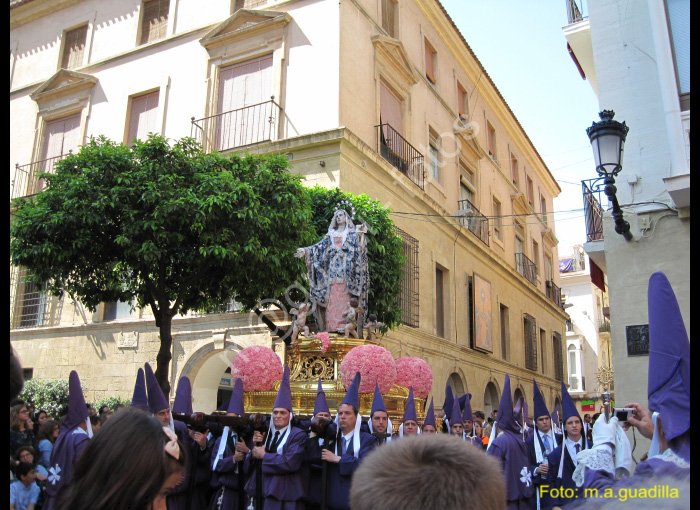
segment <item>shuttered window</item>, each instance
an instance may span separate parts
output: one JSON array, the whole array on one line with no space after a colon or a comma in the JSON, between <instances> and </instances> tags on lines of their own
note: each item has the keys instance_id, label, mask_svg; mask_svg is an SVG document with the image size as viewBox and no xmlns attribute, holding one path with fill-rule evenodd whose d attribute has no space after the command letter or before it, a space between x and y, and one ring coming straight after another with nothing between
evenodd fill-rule
<instances>
[{"instance_id":1,"label":"shuttered window","mask_svg":"<svg viewBox=\"0 0 700 510\"><path fill-rule=\"evenodd\" d=\"M425 40L425 56L426 76L432 84L436 84L436 52L427 40Z\"/></svg>"},{"instance_id":2,"label":"shuttered window","mask_svg":"<svg viewBox=\"0 0 700 510\"><path fill-rule=\"evenodd\" d=\"M84 26L68 31L64 33L64 43L61 64L61 68L66 69L73 69L81 66L83 62L88 26L84 24Z\"/></svg>"},{"instance_id":3,"label":"shuttered window","mask_svg":"<svg viewBox=\"0 0 700 510\"><path fill-rule=\"evenodd\" d=\"M269 131L271 110L271 98L273 94L273 58L271 54L240 63L220 69L219 84L218 113L216 129L217 151L247 145L261 141L270 137Z\"/></svg>"},{"instance_id":4,"label":"shuttered window","mask_svg":"<svg viewBox=\"0 0 700 510\"><path fill-rule=\"evenodd\" d=\"M150 132L160 133L158 126L159 91L157 91L132 98L129 120L129 128L128 132L127 143L132 143L134 139L145 140Z\"/></svg>"},{"instance_id":5,"label":"shuttered window","mask_svg":"<svg viewBox=\"0 0 700 510\"><path fill-rule=\"evenodd\" d=\"M384 82L380 82L380 112L382 124L389 124L398 134L403 135L402 102L388 87Z\"/></svg>"},{"instance_id":6,"label":"shuttered window","mask_svg":"<svg viewBox=\"0 0 700 510\"><path fill-rule=\"evenodd\" d=\"M144 44L165 38L167 34L168 18L170 0L149 0L144 2L142 7L141 30L141 35L140 44Z\"/></svg>"},{"instance_id":7,"label":"shuttered window","mask_svg":"<svg viewBox=\"0 0 700 510\"><path fill-rule=\"evenodd\" d=\"M382 16L382 28L387 32L389 36L396 38L397 37L396 28L396 3L392 0L381 0Z\"/></svg>"}]
</instances>

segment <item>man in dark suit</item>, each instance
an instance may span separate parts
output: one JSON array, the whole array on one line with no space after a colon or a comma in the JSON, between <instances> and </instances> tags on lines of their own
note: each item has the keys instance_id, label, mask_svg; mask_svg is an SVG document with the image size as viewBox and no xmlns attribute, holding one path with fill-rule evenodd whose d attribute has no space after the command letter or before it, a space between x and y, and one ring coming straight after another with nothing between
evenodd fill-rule
<instances>
[{"instance_id":1,"label":"man in dark suit","mask_svg":"<svg viewBox=\"0 0 700 510\"><path fill-rule=\"evenodd\" d=\"M536 493L535 497L531 500L533 509L538 510L549 505L548 498L540 499L540 485L547 483L549 467L547 456L553 452L556 447L562 443L563 436L555 433L552 428L550 415L536 381L533 380L534 390L533 390L535 433L526 440L530 462L530 470Z\"/></svg>"},{"instance_id":2,"label":"man in dark suit","mask_svg":"<svg viewBox=\"0 0 700 510\"><path fill-rule=\"evenodd\" d=\"M562 410L564 426L564 440L548 457L549 466L547 478L548 486L547 494L551 497L551 505L562 507L583 499L583 490L578 488L572 477L578 463L577 454L581 451L591 446L583 435L583 423L573 401L562 382ZM545 508L550 508L549 504ZM541 493L546 492L542 489Z\"/></svg>"}]
</instances>

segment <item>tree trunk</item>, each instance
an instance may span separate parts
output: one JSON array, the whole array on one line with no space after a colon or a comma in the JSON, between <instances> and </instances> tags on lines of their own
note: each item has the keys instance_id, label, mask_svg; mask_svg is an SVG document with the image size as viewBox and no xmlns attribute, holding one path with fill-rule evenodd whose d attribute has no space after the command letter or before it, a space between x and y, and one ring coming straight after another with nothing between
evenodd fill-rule
<instances>
[{"instance_id":1,"label":"tree trunk","mask_svg":"<svg viewBox=\"0 0 700 510\"><path fill-rule=\"evenodd\" d=\"M160 332L160 347L157 355L155 376L166 398L169 398L170 387L169 374L169 368L172 357L172 315L162 312L159 326Z\"/></svg>"}]
</instances>

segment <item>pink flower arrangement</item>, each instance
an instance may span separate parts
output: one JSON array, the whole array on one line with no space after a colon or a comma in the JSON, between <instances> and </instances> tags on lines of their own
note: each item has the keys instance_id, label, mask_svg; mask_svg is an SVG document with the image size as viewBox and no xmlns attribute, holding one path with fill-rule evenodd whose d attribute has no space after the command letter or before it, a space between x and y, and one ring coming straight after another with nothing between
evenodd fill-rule
<instances>
[{"instance_id":1,"label":"pink flower arrangement","mask_svg":"<svg viewBox=\"0 0 700 510\"><path fill-rule=\"evenodd\" d=\"M321 341L322 349L322 353L326 353L330 348L330 334L327 332L320 332L316 334L313 336Z\"/></svg>"},{"instance_id":2,"label":"pink flower arrangement","mask_svg":"<svg viewBox=\"0 0 700 510\"><path fill-rule=\"evenodd\" d=\"M239 378L243 381L244 391L248 392L253 391L270 391L273 387L274 382L282 379L283 373L283 367L280 359L276 353L271 349L267 347L257 346L253 346L242 349L232 361L231 370L232 382Z\"/></svg>"},{"instance_id":3,"label":"pink flower arrangement","mask_svg":"<svg viewBox=\"0 0 700 510\"><path fill-rule=\"evenodd\" d=\"M383 394L388 392L396 381L397 373L396 365L390 352L384 348L377 345L363 345L351 349L342 361L340 368L341 377L343 384L346 389L350 386L356 373L360 371L361 377L359 392L360 394L374 393L375 383L378 383L380 392Z\"/></svg>"},{"instance_id":4,"label":"pink flower arrangement","mask_svg":"<svg viewBox=\"0 0 700 510\"><path fill-rule=\"evenodd\" d=\"M432 387L433 381L433 375L430 366L422 359L415 357L400 357L395 362L397 369L397 377L396 384L406 387L413 387L414 395L421 398L427 397Z\"/></svg>"}]
</instances>

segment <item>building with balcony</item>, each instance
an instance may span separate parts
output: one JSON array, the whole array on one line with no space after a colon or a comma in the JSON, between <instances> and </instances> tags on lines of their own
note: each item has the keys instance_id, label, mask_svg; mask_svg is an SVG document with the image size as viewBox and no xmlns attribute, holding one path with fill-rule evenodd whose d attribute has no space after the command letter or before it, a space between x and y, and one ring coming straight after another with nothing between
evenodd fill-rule
<instances>
[{"instance_id":1,"label":"building with balcony","mask_svg":"<svg viewBox=\"0 0 700 510\"><path fill-rule=\"evenodd\" d=\"M600 409L602 394L606 388L614 398L614 388L613 381L608 379L613 369L608 298L604 275L600 278L595 276L596 268L591 266L589 257L585 253L582 246L577 245L560 252L559 267L562 294L569 317L566 330L566 346L569 392L582 414L593 414Z\"/></svg>"},{"instance_id":2,"label":"building with balcony","mask_svg":"<svg viewBox=\"0 0 700 510\"><path fill-rule=\"evenodd\" d=\"M587 243L583 246L591 260L606 274L609 291L613 361L615 368L616 399L620 402L646 402L648 359L648 322L647 291L649 276L656 271L664 271L673 287L687 327L690 331L690 58L690 0L647 0L635 2L588 0L565 0L570 22L563 30L577 69L590 83L599 100L600 110L615 110L615 120L625 121L629 128L625 146L621 172L616 179L617 197L634 237L629 242L617 234L606 202L601 203L596 183L587 181L583 184L587 223ZM597 112L591 112L591 120L595 120Z\"/></svg>"},{"instance_id":3,"label":"building with balcony","mask_svg":"<svg viewBox=\"0 0 700 510\"><path fill-rule=\"evenodd\" d=\"M172 139L193 135L209 150L284 154L306 182L366 194L390 207L407 255L402 293L403 324L381 340L394 356L418 356L429 362L435 375L433 393L441 406L444 384L473 395L473 408L489 412L498 406L504 375L510 373L514 389L531 401L532 379L536 376L549 406L553 406L566 370L564 343L566 315L561 303L557 241L550 213L559 187L506 102L440 3L408 0L320 0L248 1L212 0L204 10L195 0L77 1L14 0L11 4L11 198L41 191L37 175L91 136L102 135L125 143L154 131ZM64 378L76 366L91 398L130 393L138 364L156 359L157 332L148 309L131 311L128 303L106 303L92 315L67 298L61 303L24 283L20 267L11 269L11 339L25 366L33 368L35 377ZM222 305L222 313L193 315L174 319L171 381L187 374L192 381L196 408L211 409L231 382L225 371L238 351L249 344L272 345L282 354L284 349L255 318L237 312L234 302Z\"/></svg>"}]
</instances>

